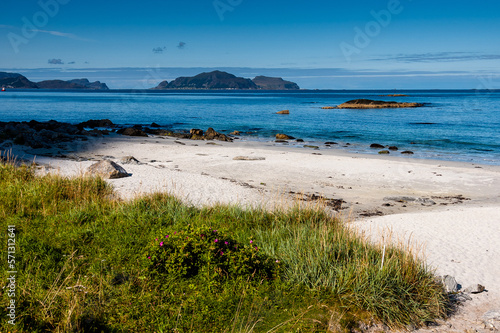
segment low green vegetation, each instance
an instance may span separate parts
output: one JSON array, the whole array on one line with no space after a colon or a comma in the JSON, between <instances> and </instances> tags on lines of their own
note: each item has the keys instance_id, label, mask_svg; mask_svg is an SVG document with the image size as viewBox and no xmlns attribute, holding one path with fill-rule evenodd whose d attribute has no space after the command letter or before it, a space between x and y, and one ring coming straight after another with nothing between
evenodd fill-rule
<instances>
[{"instance_id":1,"label":"low green vegetation","mask_svg":"<svg viewBox=\"0 0 500 333\"><path fill-rule=\"evenodd\" d=\"M35 177L33 168L0 164L0 209L2 252L1 268L4 285L9 277L6 256L8 225L15 225L16 326L9 325L6 305L11 300L5 288L1 290L0 331L21 332L303 332L350 331L362 324L382 323L391 327L419 326L444 314L446 305L441 286L435 282L431 273L409 253L397 248L387 247L384 254L380 246L369 244L319 208L296 208L285 211L248 210L233 206L214 206L201 209L186 205L166 194L155 194L124 203L116 199L111 188L100 178L83 178L67 179L56 176Z\"/></svg>"}]
</instances>

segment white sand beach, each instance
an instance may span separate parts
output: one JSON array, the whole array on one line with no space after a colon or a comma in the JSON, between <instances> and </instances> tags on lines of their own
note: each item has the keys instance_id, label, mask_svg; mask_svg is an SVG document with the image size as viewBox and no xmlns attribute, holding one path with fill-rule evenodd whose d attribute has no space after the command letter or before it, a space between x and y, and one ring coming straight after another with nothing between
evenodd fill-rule
<instances>
[{"instance_id":1,"label":"white sand beach","mask_svg":"<svg viewBox=\"0 0 500 333\"><path fill-rule=\"evenodd\" d=\"M333 149L321 149L293 148L274 143L240 142L216 142L181 140L169 137L155 137L141 138L113 135L60 147L51 151L36 150L18 146L13 147L13 153L24 160L35 160L48 171L70 176L84 173L87 167L101 159L109 159L123 166L131 176L125 178L109 180L121 197L126 200L141 194L159 191L169 192L194 205L225 203L272 208L292 202L299 193L320 196L333 202L343 199L342 209L336 214L375 241L386 240L409 242L422 249L420 254L437 275L452 275L463 288L475 283L486 286L486 292L471 295L472 299L453 317L443 325L432 329L437 332L462 332L467 329L484 330L481 317L486 311L500 308L500 167L400 157L353 154ZM141 164L123 164L119 161L126 156L134 156ZM48 153L66 158L41 156ZM239 155L249 160L234 160Z\"/></svg>"}]
</instances>

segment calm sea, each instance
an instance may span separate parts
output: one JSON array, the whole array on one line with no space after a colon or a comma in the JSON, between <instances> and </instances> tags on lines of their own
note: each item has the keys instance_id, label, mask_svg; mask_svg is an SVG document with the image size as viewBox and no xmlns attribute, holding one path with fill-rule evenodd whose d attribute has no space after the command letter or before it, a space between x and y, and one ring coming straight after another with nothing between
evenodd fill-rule
<instances>
[{"instance_id":1,"label":"calm sea","mask_svg":"<svg viewBox=\"0 0 500 333\"><path fill-rule=\"evenodd\" d=\"M415 151L413 158L426 158L500 165L500 91L445 91L441 90L419 91L295 91L279 92L257 91L114 91L100 92L78 91L38 91L34 90L12 91L0 92L0 121L45 121L53 119L58 121L76 123L92 119L107 118L120 125L149 124L156 122L166 129L183 130L212 127L220 132L227 133L237 130L243 133L242 140L273 141L275 133L285 133L305 140L307 144L316 144L325 149L343 149L348 151L375 154L379 151L368 148L371 143L397 146L401 150ZM406 109L343 110L320 109L324 106L332 106L357 98L427 103L425 107ZM407 97L391 97L379 96L393 93L409 95ZM325 140L340 143L329 148L324 146ZM290 110L290 115L278 115L274 113L284 109Z\"/></svg>"}]
</instances>

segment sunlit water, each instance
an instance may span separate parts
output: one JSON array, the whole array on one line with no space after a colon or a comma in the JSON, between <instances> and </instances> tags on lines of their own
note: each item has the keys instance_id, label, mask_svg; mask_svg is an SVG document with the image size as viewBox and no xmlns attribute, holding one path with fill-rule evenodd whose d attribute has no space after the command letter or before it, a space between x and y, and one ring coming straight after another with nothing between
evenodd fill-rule
<instances>
[{"instance_id":1,"label":"sunlit water","mask_svg":"<svg viewBox=\"0 0 500 333\"><path fill-rule=\"evenodd\" d=\"M307 144L315 144L327 149L344 149L349 151L375 154L379 151L368 148L371 143L397 146L400 150L410 150L415 152L414 158L428 158L500 165L500 91L298 91L280 92L246 91L110 91L106 92L68 91L12 90L0 93L0 121L45 121L53 119L58 121L76 123L92 119L108 118L116 124L125 125L158 123L164 128L179 130L212 127L219 132L228 133L235 130L241 131L243 140L273 141L275 133L285 133L305 140ZM345 110L320 109L324 106L332 106L357 98L427 103L425 107L402 109ZM393 97L379 96L394 93L410 95L407 97ZM334 141L340 144L328 148L323 145L327 141ZM290 110L290 115L278 115L274 113L284 109ZM290 145L300 145L291 141Z\"/></svg>"}]
</instances>

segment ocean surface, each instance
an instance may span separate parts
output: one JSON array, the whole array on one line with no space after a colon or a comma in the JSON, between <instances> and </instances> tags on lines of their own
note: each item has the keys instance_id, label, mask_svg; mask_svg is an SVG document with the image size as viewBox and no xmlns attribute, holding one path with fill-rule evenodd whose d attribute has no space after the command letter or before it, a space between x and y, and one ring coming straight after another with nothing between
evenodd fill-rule
<instances>
[{"instance_id":1,"label":"ocean surface","mask_svg":"<svg viewBox=\"0 0 500 333\"><path fill-rule=\"evenodd\" d=\"M77 123L91 119L110 119L113 123L121 125L149 124L156 122L166 129L183 130L212 127L217 131L227 133L237 130L242 133L241 140L252 140L272 142L276 133L283 133L304 139L305 143L290 142L290 146L318 145L323 149L340 149L357 153L377 154L378 150L368 148L373 143L398 146L399 150L412 150L415 154L410 158L425 158L500 165L500 91L452 90L362 91L344 90L328 91L322 90L273 92L269 91L144 91L126 90L101 92L81 91L10 90L0 93L0 121L47 121L52 119L63 122ZM320 109L325 106L334 106L349 100L359 98L404 102L419 102L427 104L422 108L357 110ZM407 98L380 96L389 94L407 94ZM290 109L290 115L276 115L276 111ZM339 144L325 147L325 141L333 141ZM390 154L400 156L398 151Z\"/></svg>"}]
</instances>

